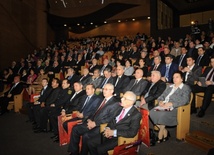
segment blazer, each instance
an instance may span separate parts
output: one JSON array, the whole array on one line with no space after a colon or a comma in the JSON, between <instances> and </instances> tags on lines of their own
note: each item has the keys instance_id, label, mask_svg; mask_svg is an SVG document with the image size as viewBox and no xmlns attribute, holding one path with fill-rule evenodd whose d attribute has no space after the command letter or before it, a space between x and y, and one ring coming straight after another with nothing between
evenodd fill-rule
<instances>
[{"instance_id":1,"label":"blazer","mask_svg":"<svg viewBox=\"0 0 214 155\"><path fill-rule=\"evenodd\" d=\"M86 105L84 106L86 107L83 107L86 100L88 96L86 95L85 95L82 97L83 99L81 103L79 103L78 108L77 107L78 111L79 111L83 113L84 119L85 120L90 116L95 113L102 100L103 99L98 96L94 94L90 99Z\"/></svg>"},{"instance_id":2,"label":"blazer","mask_svg":"<svg viewBox=\"0 0 214 155\"><path fill-rule=\"evenodd\" d=\"M73 84L79 80L79 76L75 74L73 74L73 75L70 79L70 77L65 78L68 79L69 83L70 83L70 87L73 88Z\"/></svg>"},{"instance_id":3,"label":"blazer","mask_svg":"<svg viewBox=\"0 0 214 155\"><path fill-rule=\"evenodd\" d=\"M187 66L187 59L188 55L186 54L183 58L181 64L181 65L183 68ZM177 56L175 59L175 63L179 65L179 60L180 62L181 55Z\"/></svg>"},{"instance_id":4,"label":"blazer","mask_svg":"<svg viewBox=\"0 0 214 155\"><path fill-rule=\"evenodd\" d=\"M109 77L111 78L108 78L107 82L106 80L105 83L103 83L105 79L105 77L103 80L99 87L99 88L103 88L104 85L102 84L106 84L109 83L113 84L114 80L113 77Z\"/></svg>"},{"instance_id":5,"label":"blazer","mask_svg":"<svg viewBox=\"0 0 214 155\"><path fill-rule=\"evenodd\" d=\"M99 88L99 87L103 81L105 79L101 76L97 78L93 81L92 77L91 76L90 83L92 84L96 87L94 88Z\"/></svg>"},{"instance_id":6,"label":"blazer","mask_svg":"<svg viewBox=\"0 0 214 155\"><path fill-rule=\"evenodd\" d=\"M158 81L151 87L150 92L149 89L152 83L151 82L147 84L147 86L144 91L143 90L142 96L146 96L145 95L149 90L148 96L145 99L145 100L148 105L148 109L152 109L154 106L154 101L163 93L166 88L166 83L161 80Z\"/></svg>"},{"instance_id":7,"label":"blazer","mask_svg":"<svg viewBox=\"0 0 214 155\"><path fill-rule=\"evenodd\" d=\"M204 54L199 63L199 67L200 66L203 67L205 66L209 66L209 61L207 60L210 60L208 55ZM199 56L198 56L195 62L196 64L197 65L198 65L197 62L197 60Z\"/></svg>"},{"instance_id":8,"label":"blazer","mask_svg":"<svg viewBox=\"0 0 214 155\"><path fill-rule=\"evenodd\" d=\"M165 74L163 72L163 70L164 64L160 63L156 69L156 70L161 72L161 75ZM152 65L147 75L147 76L151 76L151 73L154 69L155 65Z\"/></svg>"},{"instance_id":9,"label":"blazer","mask_svg":"<svg viewBox=\"0 0 214 155\"><path fill-rule=\"evenodd\" d=\"M108 127L113 130L117 130L117 137L121 136L129 138L134 137L137 133L140 127L140 122L142 118L142 116L140 112L134 107L136 106L132 106L132 107L124 117L123 119L116 123L116 119L115 118L110 121L107 126ZM120 113L119 111L119 113L118 116Z\"/></svg>"},{"instance_id":10,"label":"blazer","mask_svg":"<svg viewBox=\"0 0 214 155\"><path fill-rule=\"evenodd\" d=\"M202 75L201 76L201 77L205 77L206 78L212 68L213 67L207 67L204 71ZM210 80L214 82L214 77L213 75L213 79Z\"/></svg>"},{"instance_id":11,"label":"blazer","mask_svg":"<svg viewBox=\"0 0 214 155\"><path fill-rule=\"evenodd\" d=\"M96 114L96 112L92 115L89 117L92 121L95 121L97 127L101 125L100 124L111 122L109 121L111 120L118 115L118 112L120 112L122 108L114 97L112 96L105 104L103 108Z\"/></svg>"},{"instance_id":12,"label":"blazer","mask_svg":"<svg viewBox=\"0 0 214 155\"><path fill-rule=\"evenodd\" d=\"M54 89L53 88L50 94L47 98L45 104L46 106L50 106L50 104L52 104L57 100L58 94L59 94L61 89L59 88L61 87L58 87Z\"/></svg>"},{"instance_id":13,"label":"blazer","mask_svg":"<svg viewBox=\"0 0 214 155\"><path fill-rule=\"evenodd\" d=\"M50 93L51 93L52 89L51 87L47 86L48 87L44 90L43 94L41 94L43 90L42 88L40 95L40 96L38 100L38 102L41 102L39 103L44 102L45 102Z\"/></svg>"},{"instance_id":14,"label":"blazer","mask_svg":"<svg viewBox=\"0 0 214 155\"><path fill-rule=\"evenodd\" d=\"M198 81L198 77L201 75L202 71L202 67L200 66L195 65L189 73L186 81L185 78L187 73L185 71L183 78L185 82L185 84L190 85L194 85L194 82L197 81Z\"/></svg>"},{"instance_id":15,"label":"blazer","mask_svg":"<svg viewBox=\"0 0 214 155\"><path fill-rule=\"evenodd\" d=\"M16 95L17 95L21 93L23 89L23 85L20 81L13 89L14 84L12 85L10 89L6 92L5 92L4 96L7 96L10 92L11 95L10 100L13 100L15 94Z\"/></svg>"},{"instance_id":16,"label":"blazer","mask_svg":"<svg viewBox=\"0 0 214 155\"><path fill-rule=\"evenodd\" d=\"M114 77L114 81L113 84L115 87L114 91L117 97L118 95L119 97L120 93L123 93L125 88L129 83L130 81L129 77L127 77L127 76L123 74L118 82L116 86L115 86L118 76Z\"/></svg>"},{"instance_id":17,"label":"blazer","mask_svg":"<svg viewBox=\"0 0 214 155\"><path fill-rule=\"evenodd\" d=\"M79 78L79 80L83 84L83 88L85 88L86 87L86 85L90 83L91 75L88 74L85 76L84 77L82 76ZM83 77L83 78L82 78ZM81 81L80 80L81 80Z\"/></svg>"},{"instance_id":18,"label":"blazer","mask_svg":"<svg viewBox=\"0 0 214 155\"><path fill-rule=\"evenodd\" d=\"M138 83L134 85L134 84L136 80L137 79L132 79L129 83L124 90L123 94L124 93L127 91L133 91L137 96L141 95L141 94L145 89L148 83L148 81L143 79L142 78L139 82L138 80Z\"/></svg>"},{"instance_id":19,"label":"blazer","mask_svg":"<svg viewBox=\"0 0 214 155\"><path fill-rule=\"evenodd\" d=\"M71 99L75 93L74 91L73 91L69 101L63 105L63 107L66 111L66 113L70 113L75 110L78 110L78 103L81 102L81 97L85 95L86 94L85 90L82 90L82 91L75 95L75 96L71 101Z\"/></svg>"},{"instance_id":20,"label":"blazer","mask_svg":"<svg viewBox=\"0 0 214 155\"><path fill-rule=\"evenodd\" d=\"M171 83L173 82L172 79L174 72L178 71L178 65L176 63L172 62L170 67L169 72L168 82ZM162 69L164 69L160 72L162 73L162 77L166 76L165 75L166 69L166 64L165 64Z\"/></svg>"}]
</instances>

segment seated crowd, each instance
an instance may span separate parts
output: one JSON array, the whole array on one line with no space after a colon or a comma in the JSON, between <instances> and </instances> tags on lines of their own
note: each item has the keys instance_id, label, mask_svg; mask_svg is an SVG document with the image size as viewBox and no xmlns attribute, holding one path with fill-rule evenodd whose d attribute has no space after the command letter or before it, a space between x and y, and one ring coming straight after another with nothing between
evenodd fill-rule
<instances>
[{"instance_id":1,"label":"seated crowd","mask_svg":"<svg viewBox=\"0 0 214 155\"><path fill-rule=\"evenodd\" d=\"M84 155L90 152L90 154L106 154L107 151L113 149L117 144L118 136L133 137L137 134L140 125L141 115L136 107L144 108L149 110L151 121L158 126L159 130L158 137L158 143L168 140L169 134L164 126L173 126L177 125L177 107L187 104L189 101L191 91L193 94L193 100L191 104L191 113L196 113L195 104L195 94L199 92L204 92L204 96L202 106L197 116L202 118L212 99L214 84L214 48L213 50L214 39L213 32L210 36L206 36L206 40L194 39L189 35L183 40L172 41L170 37L166 40L160 39L156 40L151 37L146 40L141 38L140 33L133 39L125 37L121 40L113 37L108 40L104 40L99 38L90 38L77 42L80 46L73 45L63 42L56 44L51 43L45 50L41 49L28 55L26 59L22 58L18 65L14 60L10 67L2 72L0 85L7 85L9 89L1 94L0 103L0 109L1 115L7 112L7 108L9 101L13 100L13 96L20 93L24 87L31 97L35 94L36 101L27 104L29 118L33 123L34 133L47 132L48 119L54 134L52 138L55 142L59 142L58 120L58 116L61 116L64 130L68 132L68 125L70 122L79 121L73 128L70 134L70 142L67 150L72 154L80 154ZM102 135L100 135L99 126L104 123L108 123ZM159 109L156 108L155 100L157 100ZM79 150L79 144L82 140L81 150ZM171 110L167 113L165 110Z\"/></svg>"}]
</instances>

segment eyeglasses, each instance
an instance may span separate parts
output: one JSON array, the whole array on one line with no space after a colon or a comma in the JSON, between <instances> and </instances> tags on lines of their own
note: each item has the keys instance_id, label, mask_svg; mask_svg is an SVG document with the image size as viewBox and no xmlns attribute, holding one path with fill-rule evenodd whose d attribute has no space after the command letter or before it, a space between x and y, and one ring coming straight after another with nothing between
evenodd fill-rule
<instances>
[{"instance_id":1,"label":"eyeglasses","mask_svg":"<svg viewBox=\"0 0 214 155\"><path fill-rule=\"evenodd\" d=\"M125 100L136 101L134 99L130 99L123 96L122 98Z\"/></svg>"}]
</instances>

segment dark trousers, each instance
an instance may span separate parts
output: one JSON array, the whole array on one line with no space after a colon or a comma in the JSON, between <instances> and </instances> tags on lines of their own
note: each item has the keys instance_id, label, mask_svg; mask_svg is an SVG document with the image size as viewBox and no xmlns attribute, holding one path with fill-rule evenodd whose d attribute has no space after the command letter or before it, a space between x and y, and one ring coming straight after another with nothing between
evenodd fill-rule
<instances>
[{"instance_id":1,"label":"dark trousers","mask_svg":"<svg viewBox=\"0 0 214 155\"><path fill-rule=\"evenodd\" d=\"M202 87L197 85L195 85L191 87L193 95L193 99L191 105L192 108L195 108L195 94L200 92L204 92L204 96L201 109L205 111L206 111L206 110L210 104L212 99L212 95L214 90L214 85L210 85L206 87Z\"/></svg>"},{"instance_id":2,"label":"dark trousers","mask_svg":"<svg viewBox=\"0 0 214 155\"><path fill-rule=\"evenodd\" d=\"M70 137L70 143L68 147L68 151L75 155L78 155L79 153L79 145L81 135L82 137L82 144L81 153L79 154L83 155L87 155L88 153L88 148L87 143L89 140L91 138L100 132L99 129L99 127L96 127L90 130L87 128L87 124L85 123L83 124L74 126Z\"/></svg>"},{"instance_id":3,"label":"dark trousers","mask_svg":"<svg viewBox=\"0 0 214 155\"><path fill-rule=\"evenodd\" d=\"M116 147L118 143L118 138L114 137L116 138L113 138L109 139L102 136L104 135L101 133L100 133L96 135L89 140L87 144L88 146L89 151L91 155L106 155L108 154L107 151L114 149L115 145Z\"/></svg>"},{"instance_id":4,"label":"dark trousers","mask_svg":"<svg viewBox=\"0 0 214 155\"><path fill-rule=\"evenodd\" d=\"M68 123L71 122L75 121L80 120L80 119L76 117L76 118L71 119L64 122L63 125L64 130L68 133Z\"/></svg>"},{"instance_id":5,"label":"dark trousers","mask_svg":"<svg viewBox=\"0 0 214 155\"><path fill-rule=\"evenodd\" d=\"M28 116L30 121L34 121L35 122L34 114L33 109L34 104L30 102L26 104L27 112L28 112Z\"/></svg>"},{"instance_id":6,"label":"dark trousers","mask_svg":"<svg viewBox=\"0 0 214 155\"><path fill-rule=\"evenodd\" d=\"M38 105L33 105L32 110L33 110L33 114L35 119L35 121L37 124L37 126L39 126L41 122L40 119L40 115L41 105L40 104Z\"/></svg>"},{"instance_id":7,"label":"dark trousers","mask_svg":"<svg viewBox=\"0 0 214 155\"><path fill-rule=\"evenodd\" d=\"M1 113L5 113L7 110L8 105L10 101L13 101L13 98L9 98L5 96L4 97L0 97L0 103Z\"/></svg>"}]
</instances>

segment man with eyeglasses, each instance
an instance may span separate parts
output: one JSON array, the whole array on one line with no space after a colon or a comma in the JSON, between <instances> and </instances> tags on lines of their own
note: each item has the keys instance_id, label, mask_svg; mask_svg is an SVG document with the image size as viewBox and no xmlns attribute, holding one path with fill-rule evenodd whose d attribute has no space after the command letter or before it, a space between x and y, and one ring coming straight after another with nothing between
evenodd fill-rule
<instances>
[{"instance_id":1,"label":"man with eyeglasses","mask_svg":"<svg viewBox=\"0 0 214 155\"><path fill-rule=\"evenodd\" d=\"M103 132L103 134L98 134L93 137L89 142L88 140L88 146L90 154L95 155L100 155L107 154L107 151L110 150L114 149L115 146L117 146L119 136L130 138L134 137L137 133L140 126L140 122L142 117L139 111L133 106L136 100L136 95L131 91L127 91L124 95L121 100L121 105L122 109L115 118L112 119Z\"/></svg>"}]
</instances>

